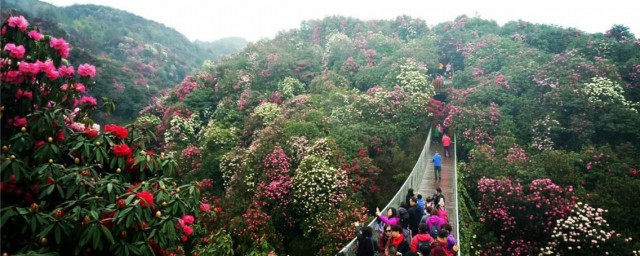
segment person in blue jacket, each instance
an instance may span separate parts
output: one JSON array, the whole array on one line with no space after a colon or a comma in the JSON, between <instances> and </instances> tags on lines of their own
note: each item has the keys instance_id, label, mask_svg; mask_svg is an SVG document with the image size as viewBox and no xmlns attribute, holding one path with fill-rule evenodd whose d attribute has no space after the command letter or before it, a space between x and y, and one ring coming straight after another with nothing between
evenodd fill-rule
<instances>
[{"instance_id":1,"label":"person in blue jacket","mask_svg":"<svg viewBox=\"0 0 640 256\"><path fill-rule=\"evenodd\" d=\"M436 181L441 180L442 164L442 159L438 152L436 152L432 159L434 166L435 177Z\"/></svg>"}]
</instances>

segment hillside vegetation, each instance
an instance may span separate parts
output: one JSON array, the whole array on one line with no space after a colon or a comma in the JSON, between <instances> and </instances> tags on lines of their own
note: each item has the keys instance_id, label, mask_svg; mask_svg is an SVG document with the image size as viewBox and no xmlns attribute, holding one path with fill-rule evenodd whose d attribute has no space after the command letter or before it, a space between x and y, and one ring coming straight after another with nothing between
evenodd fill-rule
<instances>
[{"instance_id":1,"label":"hillside vegetation","mask_svg":"<svg viewBox=\"0 0 640 256\"><path fill-rule=\"evenodd\" d=\"M194 70L200 68L205 60L216 60L220 57L241 50L247 43L243 38L231 38L221 39L214 42L191 42L184 36L175 30L158 23L127 12L103 6L93 5L75 5L64 7L59 7L36 0L2 0L2 16L15 15L23 15L35 25L41 27L42 31L55 37L65 37L74 47L74 53L68 61L94 63L99 69L100 75L95 81L96 87L92 94L100 99L105 96L119 104L112 116L105 116L105 112L96 112L98 119L122 122L134 120L143 106L147 104L152 97L157 95L163 90L173 87Z\"/></svg>"},{"instance_id":2,"label":"hillside vegetation","mask_svg":"<svg viewBox=\"0 0 640 256\"><path fill-rule=\"evenodd\" d=\"M353 222L370 222L375 208L384 206L409 175L432 125L441 123L455 136L459 160L461 248L464 255L632 255L640 250L640 210L636 197L640 184L640 113L640 41L622 25L614 25L604 33L589 34L576 29L516 20L500 26L493 21L464 16L430 27L423 20L401 15L393 20L362 20L338 16L302 22L301 27L280 33L273 39L250 43L241 52L204 65L163 95L154 98L129 129L138 137L122 140L135 146L137 160L121 159L103 170L112 173L118 163L129 180L121 181L123 188L157 182L151 162L157 154L141 151L147 144L162 153L159 159L176 159L179 168L163 174L196 186L205 206L195 213L193 208L160 207L166 199L171 205L178 201L175 183L169 191L157 190L156 206L162 214L193 214L188 223L176 217L163 219L177 222L175 229L154 221L151 228L131 228L136 236L116 237L113 243L135 247L147 256L158 252L158 243L144 240L161 228L170 234L159 241L162 253L213 255L334 255L354 237ZM433 86L440 64L453 64L453 88L437 92ZM97 234L95 239L103 242L94 250L104 255L123 253L107 246L107 235ZM127 228L115 201L107 206L120 228ZM47 252L63 243L48 240L49 245L37 244L32 247ZM3 247L20 238L7 235L3 225ZM12 132L19 133L15 118L3 117L3 124L12 123ZM154 130L158 137L143 140L140 136ZM16 214L30 214L26 204ZM87 189L91 195L105 192ZM2 182L13 182L5 174ZM30 237L39 238L38 232L31 232ZM3 51L3 58L14 53ZM46 177L39 176L44 187Z\"/></svg>"},{"instance_id":3,"label":"hillside vegetation","mask_svg":"<svg viewBox=\"0 0 640 256\"><path fill-rule=\"evenodd\" d=\"M410 172L430 125L441 123L457 136L461 170L463 254L500 255L531 255L541 253L571 255L571 249L580 246L586 255L598 255L605 250L615 255L627 255L636 245L639 209L632 193L638 188L640 123L639 104L640 41L622 25L615 25L605 33L589 34L576 29L516 20L499 27L494 21L464 17L429 28L423 20L404 16L391 20L364 21L340 16L303 22L300 28L281 33L273 39L250 44L242 53L205 67L194 76L187 78L170 93L145 110L142 120L156 120L166 149L180 156L186 180L212 179L215 183L215 194L220 197L228 217L216 225L230 232L236 254L274 250L296 255L312 253L332 255L353 236L351 224L386 203ZM438 70L439 63L452 63L454 87L433 101L434 89L430 82ZM598 212L588 217L594 228L577 230L571 243L558 239L575 227L558 224L584 212ZM593 230L607 232L596 244L591 243Z\"/></svg>"}]
</instances>

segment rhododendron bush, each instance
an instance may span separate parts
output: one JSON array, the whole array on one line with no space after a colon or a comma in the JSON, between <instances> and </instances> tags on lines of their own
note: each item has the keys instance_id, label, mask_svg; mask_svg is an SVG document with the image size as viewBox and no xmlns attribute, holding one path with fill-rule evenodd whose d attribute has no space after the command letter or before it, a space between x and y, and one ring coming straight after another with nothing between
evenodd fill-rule
<instances>
[{"instance_id":1,"label":"rhododendron bush","mask_svg":"<svg viewBox=\"0 0 640 256\"><path fill-rule=\"evenodd\" d=\"M2 230L2 251L10 254L33 253L43 254L54 252L63 255L95 254L100 255L163 255L182 251L193 235L196 224L193 216L210 210L200 207L199 189L191 185L183 185L174 179L163 177L176 172L176 162L164 154L145 147L147 140L137 126L101 125L92 122L88 114L98 107L98 102L88 94L92 86L91 78L100 73L92 64L81 64L75 69L64 60L70 53L70 45L63 39L42 35L22 17L10 17L2 26L2 49L0 62L2 87L1 123L2 127L1 187L2 207L0 215Z\"/></svg>"},{"instance_id":2,"label":"rhododendron bush","mask_svg":"<svg viewBox=\"0 0 640 256\"><path fill-rule=\"evenodd\" d=\"M573 194L573 187L564 188L555 184L549 179L537 179L532 181L526 190L519 182L508 179L493 179L483 178L478 183L478 189L481 195L478 205L478 210L481 215L480 222L486 223L498 237L498 244L492 245L478 245L478 250L481 254L489 252L496 253L501 252L507 255L529 255L529 251L535 251L542 241L549 239L548 234L557 226L557 221L569 215L577 199ZM478 241L483 241L486 237L478 236Z\"/></svg>"}]
</instances>

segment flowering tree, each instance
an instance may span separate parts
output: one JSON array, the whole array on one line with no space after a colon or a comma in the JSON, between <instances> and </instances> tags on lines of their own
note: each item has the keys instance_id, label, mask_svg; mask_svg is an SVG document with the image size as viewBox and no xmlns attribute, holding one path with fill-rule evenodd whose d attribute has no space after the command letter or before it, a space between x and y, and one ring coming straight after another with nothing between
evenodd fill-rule
<instances>
[{"instance_id":1,"label":"flowering tree","mask_svg":"<svg viewBox=\"0 0 640 256\"><path fill-rule=\"evenodd\" d=\"M293 190L292 197L293 195L292 204L299 214L308 216L337 205L337 203L346 197L345 189L349 182L344 170L335 167L334 158L334 148L332 148L332 143L324 139L318 139L308 151L307 155L302 160L292 180Z\"/></svg>"},{"instance_id":2,"label":"flowering tree","mask_svg":"<svg viewBox=\"0 0 640 256\"><path fill-rule=\"evenodd\" d=\"M537 248L542 242L551 239L548 235L556 225L556 221L568 216L576 202L572 187L565 188L555 185L550 179L537 179L532 181L526 191L520 183L505 178L501 179L493 179L483 178L478 183L478 189L482 195L477 207L481 215L480 221L486 224L497 235L498 243L491 245L478 247L481 254L489 252L501 252L507 255L528 255Z\"/></svg>"},{"instance_id":3,"label":"flowering tree","mask_svg":"<svg viewBox=\"0 0 640 256\"><path fill-rule=\"evenodd\" d=\"M628 245L632 238L622 238L620 233L610 229L606 219L604 219L604 214L608 211L600 208L595 208L589 205L578 202L571 211L570 215L563 219L559 219L551 234L552 240L548 242L546 246L542 248L542 254L547 255L599 255L603 254L608 255L630 255ZM639 251L633 251L635 255Z\"/></svg>"},{"instance_id":4,"label":"flowering tree","mask_svg":"<svg viewBox=\"0 0 640 256\"><path fill-rule=\"evenodd\" d=\"M124 127L112 124L105 125L102 130L88 118L89 112L97 107L97 100L87 95L90 79L96 75L96 68L89 64L79 65L76 73L73 66L64 64L70 48L66 40L42 35L22 17L10 17L2 26L2 49L0 62L2 86L1 122L2 126L2 180L1 184L2 206L0 216L3 236L2 243L3 251L9 253L42 253L55 252L65 255L91 254L126 255L162 255L179 250L193 232L193 217L188 214L195 214L200 201L199 190L190 185L181 185L174 180L162 176L176 171L176 162L162 153L158 154L145 148L144 138L136 127ZM185 223L177 227L181 220Z\"/></svg>"}]
</instances>

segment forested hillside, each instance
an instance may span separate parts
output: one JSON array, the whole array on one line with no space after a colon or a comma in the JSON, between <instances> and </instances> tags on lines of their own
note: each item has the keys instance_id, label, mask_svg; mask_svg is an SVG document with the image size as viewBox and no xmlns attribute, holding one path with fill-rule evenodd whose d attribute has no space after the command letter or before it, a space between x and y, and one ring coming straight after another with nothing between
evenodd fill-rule
<instances>
[{"instance_id":1,"label":"forested hillside","mask_svg":"<svg viewBox=\"0 0 640 256\"><path fill-rule=\"evenodd\" d=\"M74 46L75 54L68 59L73 62L88 62L96 64L101 74L96 80L96 88L91 93L98 98L107 97L116 103L116 110L111 117L104 116L105 112L97 112L96 119L122 122L131 121L136 118L141 108L148 103L150 98L159 94L162 90L173 87L194 70L200 68L205 60L216 60L221 56L237 52L246 45L246 40L239 38L221 39L215 42L191 42L176 30L127 12L103 6L93 5L74 5L66 7L59 7L36 0L2 0L2 18L11 15L23 15L35 25L42 27L42 31L55 37L63 37Z\"/></svg>"},{"instance_id":2,"label":"forested hillside","mask_svg":"<svg viewBox=\"0 0 640 256\"><path fill-rule=\"evenodd\" d=\"M298 255L309 253L332 255L353 236L351 224L386 203L409 173L430 125L441 123L457 136L461 168L463 249L465 255L531 255L540 253L569 255L579 245L586 255L598 255L605 250L614 255L628 255L638 244L639 209L633 192L638 189L640 121L639 99L640 43L623 25L614 25L607 33L589 34L575 29L515 20L501 27L492 21L463 16L430 29L422 20L402 16L394 20L363 21L344 17L330 17L320 21L304 21L300 28L282 33L273 40L252 43L240 54L203 69L196 76L187 78L169 94L145 110L142 120L156 120L165 148L179 156L187 180L213 179L215 195L220 197L226 217L211 225L228 231L236 253L276 250ZM454 88L437 97L445 102L433 100L434 90L431 82L441 63L452 63ZM588 229L564 225L586 210L593 226ZM558 237L571 234L573 240L567 242ZM608 232L601 236L592 232Z\"/></svg>"},{"instance_id":3,"label":"forested hillside","mask_svg":"<svg viewBox=\"0 0 640 256\"><path fill-rule=\"evenodd\" d=\"M148 212L145 194L135 203L100 198L107 211L88 203L92 210L112 215L89 217L97 227L115 224L117 232L95 228L92 244L76 237L72 223L81 223L84 212L63 216L64 221L38 221L26 200L13 200L1 218L19 220L28 228L21 237L8 234L3 224L3 248L10 244L12 252L33 250L50 251L73 244L99 255L125 255L122 248L134 248L143 254L214 255L334 255L354 237L353 222L371 221L375 208L383 206L394 195L412 169L431 126L441 123L456 137L459 163L461 255L635 255L640 249L640 210L636 197L640 184L640 41L622 25L613 25L610 30L592 35L575 29L515 20L501 27L493 21L464 16L430 27L423 20L401 15L393 20L362 20L336 16L302 22L299 28L280 33L273 39L250 43L242 52L205 65L145 107L129 129L133 138L121 138L121 128L110 126L100 138L84 138L84 133L57 127L50 128L53 137L57 128L84 142L66 142L68 151L49 153L56 156L78 155L102 138L135 145L134 152L112 148L116 160L102 160L99 171L109 173L125 196L136 198L129 188L157 193ZM188 187L157 180L162 174L195 185L189 192L203 194L199 212L192 201L181 203ZM3 139L20 140L22 118L2 116ZM27 146L3 148L3 159L30 154L39 138L32 139ZM41 191L55 194L44 167L30 166L39 172ZM65 239L49 239L43 244L41 234L54 228L63 229ZM154 163L176 159L178 168L159 173ZM432 81L453 80L453 87L437 93ZM106 195L104 185L86 186L86 195ZM23 236L40 239L40 243L19 247ZM453 72L440 77L439 64L451 64ZM3 184L16 185L16 178L3 173ZM4 49L2 57L17 59L18 52ZM35 209L56 217L56 207ZM3 96L3 102L17 95L16 88L2 84L14 90ZM130 224L131 220L143 216L146 224ZM17 180L27 191L33 184ZM47 166L46 157L38 157L40 166ZM39 125L33 119L25 120L29 127ZM22 81L10 76L2 77L13 83ZM3 208L6 195L17 194L3 189ZM153 130L158 137L145 137ZM6 124L12 133L4 135ZM8 164L16 172L23 170ZM76 229L89 230L83 224Z\"/></svg>"}]
</instances>

